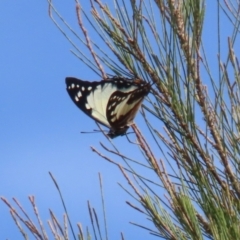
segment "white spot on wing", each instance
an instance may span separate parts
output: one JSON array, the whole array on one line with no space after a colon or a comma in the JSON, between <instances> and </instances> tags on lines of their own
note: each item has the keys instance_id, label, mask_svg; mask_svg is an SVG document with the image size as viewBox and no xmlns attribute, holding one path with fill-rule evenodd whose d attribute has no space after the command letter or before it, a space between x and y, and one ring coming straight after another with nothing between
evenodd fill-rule
<instances>
[{"instance_id":1,"label":"white spot on wing","mask_svg":"<svg viewBox=\"0 0 240 240\"><path fill-rule=\"evenodd\" d=\"M77 96L75 96L75 101L78 102L79 100Z\"/></svg>"},{"instance_id":2,"label":"white spot on wing","mask_svg":"<svg viewBox=\"0 0 240 240\"><path fill-rule=\"evenodd\" d=\"M77 95L79 98L83 95L82 94L80 90L77 94Z\"/></svg>"},{"instance_id":3,"label":"white spot on wing","mask_svg":"<svg viewBox=\"0 0 240 240\"><path fill-rule=\"evenodd\" d=\"M77 88L79 88L79 85L77 85Z\"/></svg>"},{"instance_id":4,"label":"white spot on wing","mask_svg":"<svg viewBox=\"0 0 240 240\"><path fill-rule=\"evenodd\" d=\"M91 109L91 108L87 102L85 105L86 109L89 109L87 110Z\"/></svg>"},{"instance_id":5,"label":"white spot on wing","mask_svg":"<svg viewBox=\"0 0 240 240\"><path fill-rule=\"evenodd\" d=\"M92 88L90 85L88 88L89 92Z\"/></svg>"},{"instance_id":6,"label":"white spot on wing","mask_svg":"<svg viewBox=\"0 0 240 240\"><path fill-rule=\"evenodd\" d=\"M83 85L82 87L82 91L85 91L85 87Z\"/></svg>"},{"instance_id":7,"label":"white spot on wing","mask_svg":"<svg viewBox=\"0 0 240 240\"><path fill-rule=\"evenodd\" d=\"M74 88L75 86L75 84L73 82L71 85L71 88Z\"/></svg>"},{"instance_id":8,"label":"white spot on wing","mask_svg":"<svg viewBox=\"0 0 240 240\"><path fill-rule=\"evenodd\" d=\"M114 122L116 120L116 116L114 116L111 118L111 122Z\"/></svg>"}]
</instances>

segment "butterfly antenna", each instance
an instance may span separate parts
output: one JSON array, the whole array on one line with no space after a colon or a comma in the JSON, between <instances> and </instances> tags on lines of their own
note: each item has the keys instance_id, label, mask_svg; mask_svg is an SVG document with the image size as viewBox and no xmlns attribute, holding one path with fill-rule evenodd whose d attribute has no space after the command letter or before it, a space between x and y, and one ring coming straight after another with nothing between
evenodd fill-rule
<instances>
[{"instance_id":1,"label":"butterfly antenna","mask_svg":"<svg viewBox=\"0 0 240 240\"><path fill-rule=\"evenodd\" d=\"M92 132L88 132L82 131L79 133L83 134L88 134L97 133L101 133L103 131L94 129ZM105 130L104 132L106 132Z\"/></svg>"}]
</instances>

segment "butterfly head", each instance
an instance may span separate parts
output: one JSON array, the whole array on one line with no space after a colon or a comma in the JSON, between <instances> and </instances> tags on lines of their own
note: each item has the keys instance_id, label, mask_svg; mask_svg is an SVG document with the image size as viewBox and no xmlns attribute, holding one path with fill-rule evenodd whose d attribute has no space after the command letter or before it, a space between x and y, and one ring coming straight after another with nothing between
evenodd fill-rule
<instances>
[{"instance_id":1,"label":"butterfly head","mask_svg":"<svg viewBox=\"0 0 240 240\"><path fill-rule=\"evenodd\" d=\"M107 132L107 136L111 138L111 139L116 138L116 137L125 135L129 127L127 126L123 126L123 127L116 129L110 129L108 133Z\"/></svg>"}]
</instances>

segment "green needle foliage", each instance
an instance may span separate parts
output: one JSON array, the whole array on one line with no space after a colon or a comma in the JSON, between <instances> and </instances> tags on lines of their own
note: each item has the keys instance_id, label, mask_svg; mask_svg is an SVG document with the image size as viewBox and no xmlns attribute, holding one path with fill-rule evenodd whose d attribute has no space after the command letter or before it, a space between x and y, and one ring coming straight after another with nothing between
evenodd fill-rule
<instances>
[{"instance_id":1,"label":"green needle foliage","mask_svg":"<svg viewBox=\"0 0 240 240\"><path fill-rule=\"evenodd\" d=\"M195 0L133 0L109 1L108 5L102 0L90 0L89 9L84 9L80 2L76 0L76 13L79 27L77 31L73 30L61 16L51 1L49 0L49 14L55 24L73 46L73 53L101 78L106 78L108 74L134 77L152 83L152 90L141 109L142 123L131 126L135 134L126 137L133 153L127 153L106 137L107 143L101 143L101 150L91 147L100 157L118 166L128 184L128 188L121 186L133 199L133 203L127 202L130 206L140 212L152 222L152 228L140 224L132 223L163 239L240 239L240 186L239 182L240 132L240 66L235 47L239 46L240 2L232 0L217 0L213 1ZM211 28L211 36L204 35L207 28ZM90 30L99 37L91 37ZM226 35L226 27L230 35ZM89 233L86 239L91 239Z\"/></svg>"}]
</instances>

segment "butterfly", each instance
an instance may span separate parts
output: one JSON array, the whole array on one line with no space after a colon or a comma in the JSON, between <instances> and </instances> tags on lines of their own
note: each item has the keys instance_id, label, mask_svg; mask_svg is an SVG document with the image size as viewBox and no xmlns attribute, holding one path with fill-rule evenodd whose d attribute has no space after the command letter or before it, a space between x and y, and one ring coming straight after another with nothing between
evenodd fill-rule
<instances>
[{"instance_id":1,"label":"butterfly","mask_svg":"<svg viewBox=\"0 0 240 240\"><path fill-rule=\"evenodd\" d=\"M101 81L92 81L94 82L85 81L72 77L66 77L66 88L69 95L72 100L76 105L79 108L86 114L94 120L110 129L107 135L111 138L116 138L114 137L125 135L129 127L133 122L133 120L139 109L144 98L150 92L150 84L138 79L130 79L116 76L118 77L108 78Z\"/></svg>"}]
</instances>

